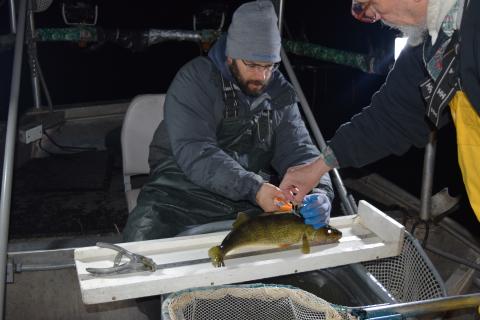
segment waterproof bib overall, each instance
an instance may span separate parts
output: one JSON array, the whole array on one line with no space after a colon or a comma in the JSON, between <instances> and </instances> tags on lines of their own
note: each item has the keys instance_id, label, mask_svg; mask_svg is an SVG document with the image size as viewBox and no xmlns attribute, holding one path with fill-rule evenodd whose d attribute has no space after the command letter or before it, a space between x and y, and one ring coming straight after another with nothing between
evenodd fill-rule
<instances>
[{"instance_id":1,"label":"waterproof bib overall","mask_svg":"<svg viewBox=\"0 0 480 320\"><path fill-rule=\"evenodd\" d=\"M169 237L175 236L189 227L221 220L234 219L239 211L247 210L261 212L260 208L247 201L234 201L207 190L189 181L177 164L172 156L168 156L167 160L158 165L151 174L150 181L142 188L137 201L138 205L131 213L126 226L123 232L125 241L136 241ZM217 131L217 145L247 170L263 175L268 172L273 154L272 149L271 107L269 100L265 100L252 111L247 111L248 106L239 102L232 84L223 80L223 93L225 104L225 113L224 118ZM263 179L268 180L268 176Z\"/></svg>"},{"instance_id":2,"label":"waterproof bib overall","mask_svg":"<svg viewBox=\"0 0 480 320\"><path fill-rule=\"evenodd\" d=\"M463 91L458 91L450 102L450 108L453 120L455 124L457 136L457 141L458 159L462 174L463 179L469 199L470 204L474 211L478 220L480 221L480 131L480 118Z\"/></svg>"}]
</instances>

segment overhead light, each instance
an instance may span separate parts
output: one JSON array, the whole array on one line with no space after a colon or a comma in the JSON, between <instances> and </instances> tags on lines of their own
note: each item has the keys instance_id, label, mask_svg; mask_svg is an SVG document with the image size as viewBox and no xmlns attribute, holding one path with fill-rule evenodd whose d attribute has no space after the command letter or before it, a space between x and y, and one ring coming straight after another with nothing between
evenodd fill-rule
<instances>
[{"instance_id":1,"label":"overhead light","mask_svg":"<svg viewBox=\"0 0 480 320\"><path fill-rule=\"evenodd\" d=\"M397 37L395 40L395 46L394 57L396 61L402 51L403 50L407 43L408 37Z\"/></svg>"}]
</instances>

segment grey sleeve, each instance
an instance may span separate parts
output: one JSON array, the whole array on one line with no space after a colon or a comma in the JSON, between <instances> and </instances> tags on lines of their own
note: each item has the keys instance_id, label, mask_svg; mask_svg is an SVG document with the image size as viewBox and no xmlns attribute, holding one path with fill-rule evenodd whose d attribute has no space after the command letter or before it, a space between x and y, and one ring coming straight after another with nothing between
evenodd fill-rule
<instances>
[{"instance_id":1,"label":"grey sleeve","mask_svg":"<svg viewBox=\"0 0 480 320\"><path fill-rule=\"evenodd\" d=\"M233 200L249 200L256 204L256 194L264 180L255 173L247 171L220 148L217 143L216 133L217 125L221 120L223 112L223 103L219 89L213 82L211 63L206 58L185 67L177 74L167 94L165 106L165 122L174 158L189 180L206 189Z\"/></svg>"},{"instance_id":2,"label":"grey sleeve","mask_svg":"<svg viewBox=\"0 0 480 320\"><path fill-rule=\"evenodd\" d=\"M297 104L295 103L279 111L275 119L275 132L274 153L272 165L281 177L289 167L306 163L316 159L320 154L319 150L313 143L309 133L302 118ZM315 192L321 191L326 193L332 201L334 194L331 181L328 172L321 179L318 188Z\"/></svg>"},{"instance_id":3,"label":"grey sleeve","mask_svg":"<svg viewBox=\"0 0 480 320\"><path fill-rule=\"evenodd\" d=\"M419 86L422 81L427 77L422 60L422 45L414 48L409 48L402 53L381 89L373 96L371 105L352 118L350 122L342 125L337 131L329 144L333 151L341 167L359 167L373 162L391 154L400 155L404 153L413 145L420 147L425 146L428 141L428 137L430 130L425 115L425 107Z\"/></svg>"}]
</instances>

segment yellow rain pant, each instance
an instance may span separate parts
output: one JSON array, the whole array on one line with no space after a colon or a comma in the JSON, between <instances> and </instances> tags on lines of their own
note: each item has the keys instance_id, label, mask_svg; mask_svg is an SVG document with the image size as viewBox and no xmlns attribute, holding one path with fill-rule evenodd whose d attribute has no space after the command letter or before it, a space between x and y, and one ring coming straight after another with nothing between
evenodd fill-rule
<instances>
[{"instance_id":1,"label":"yellow rain pant","mask_svg":"<svg viewBox=\"0 0 480 320\"><path fill-rule=\"evenodd\" d=\"M458 91L450 103L451 114L456 127L457 137L457 141L458 159L469 200L478 220L480 221L480 118L463 91Z\"/></svg>"}]
</instances>

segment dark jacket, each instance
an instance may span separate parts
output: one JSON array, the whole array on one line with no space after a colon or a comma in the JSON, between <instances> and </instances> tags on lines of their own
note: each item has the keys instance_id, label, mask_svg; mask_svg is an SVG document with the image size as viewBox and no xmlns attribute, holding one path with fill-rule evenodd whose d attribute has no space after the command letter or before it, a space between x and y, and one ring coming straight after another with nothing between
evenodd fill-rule
<instances>
[{"instance_id":1,"label":"dark jacket","mask_svg":"<svg viewBox=\"0 0 480 320\"><path fill-rule=\"evenodd\" d=\"M425 104L419 86L428 76L424 61L428 61L441 43L440 39L437 40L435 46L431 47L431 38L427 37L424 44L419 46L406 48L396 62L385 83L372 99L371 105L355 116L347 123L339 128L329 143L341 167L360 167L373 162L391 154L400 155L406 152L411 146L424 147L427 143L430 130L430 125L425 117ZM462 88L478 114L480 113L480 2L470 0L463 14L460 32L460 79ZM442 122L446 123L449 116L448 107Z\"/></svg>"},{"instance_id":2,"label":"dark jacket","mask_svg":"<svg viewBox=\"0 0 480 320\"><path fill-rule=\"evenodd\" d=\"M261 174L264 168L252 170L255 164L249 163L250 154L236 154L220 148L217 138L217 132L223 123L225 106L221 84L220 71L226 80L233 80L226 63L225 50L225 38L220 38L210 52L209 57L199 57L186 64L177 74L168 91L165 104L165 119L157 130L151 143L149 162L153 175L162 175L162 163L174 160L188 180L203 188L232 200L248 200L255 204L255 196L262 183L265 181ZM265 109L271 109L272 140L270 164L279 176L283 175L289 167L310 161L319 155L318 149L314 146L300 114L296 101L296 96L292 87L277 69L274 74L264 93L258 98L246 96L239 90L235 90L239 98L241 116L249 116L253 119ZM333 193L329 177L325 175L321 182L324 189L332 199Z\"/></svg>"}]
</instances>

